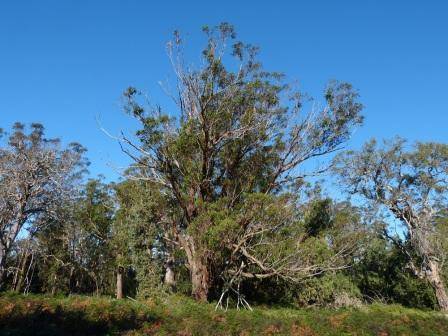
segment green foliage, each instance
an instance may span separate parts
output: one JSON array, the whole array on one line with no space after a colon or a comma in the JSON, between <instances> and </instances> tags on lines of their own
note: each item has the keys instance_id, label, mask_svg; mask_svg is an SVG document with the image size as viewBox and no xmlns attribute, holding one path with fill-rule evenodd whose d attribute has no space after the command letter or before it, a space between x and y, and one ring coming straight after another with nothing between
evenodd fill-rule
<instances>
[{"instance_id":1,"label":"green foliage","mask_svg":"<svg viewBox=\"0 0 448 336\"><path fill-rule=\"evenodd\" d=\"M360 151L349 151L337 158L335 164L335 170L350 193L359 195L368 203L370 212L378 218L385 218L390 227L399 223L404 234L391 234L387 224L383 226L381 234L405 257L405 263L398 263L413 271L414 276L425 279L432 287L440 309L448 310L448 296L443 276L444 261L447 256L447 237L441 234L442 228L436 225L448 206L448 145L440 143L418 143L409 151L404 139L398 138L391 141L385 142L383 146L378 146L375 140L368 141ZM418 282L414 283L407 281L407 273L399 271L402 281L396 288L396 295L402 298L402 292L408 290L422 292ZM422 304L429 304L428 300L417 300Z\"/></svg>"},{"instance_id":2,"label":"green foliage","mask_svg":"<svg viewBox=\"0 0 448 336\"><path fill-rule=\"evenodd\" d=\"M426 308L434 309L438 306L432 289L426 281L415 277L407 267L407 260L401 251L389 245L384 239L373 238L368 245L362 259L355 266L351 271L353 281L359 288L363 296L369 301L377 301L391 303L398 303L409 307Z\"/></svg>"},{"instance_id":3,"label":"green foliage","mask_svg":"<svg viewBox=\"0 0 448 336\"><path fill-rule=\"evenodd\" d=\"M113 236L112 222L115 211L110 187L96 178L88 181L77 200L60 209L62 215L58 216L61 220L48 225L35 236L40 246L40 260L37 273L42 285L42 290L53 293L59 292L70 293L85 293L110 294L114 293L114 280L115 258L112 242Z\"/></svg>"},{"instance_id":4,"label":"green foliage","mask_svg":"<svg viewBox=\"0 0 448 336\"><path fill-rule=\"evenodd\" d=\"M237 40L233 26L224 23L215 27L204 27L206 41L202 54L202 64L198 67L186 67L187 62L183 59L183 41L179 32L175 32L173 41L168 44L168 50L177 79L176 100L179 118L175 120L159 106L147 106L145 97L137 89L130 87L124 93L126 112L139 120L140 126L135 139L123 137L123 150L136 162L130 174L153 182L151 186L158 189L169 209L159 219L158 226L173 242L172 250L181 247L186 253L186 262L192 273L198 275L197 281L192 281L194 296L205 301L211 286L222 286L222 272L229 274L237 272L234 268L242 267L250 273L267 273L269 277L277 273L273 268L276 258L292 259L291 255L297 253L294 240L298 238L297 218L293 219L296 208L292 199L288 205L284 198L291 198L288 192L297 192L297 187L303 184L304 177L297 171L306 161L332 153L348 140L354 127L362 124L361 105L358 101L358 94L349 83L330 82L324 94L325 106L314 112L303 110L302 94L294 89L282 74L264 70L257 58L258 48ZM249 232L255 225L267 241L253 249L240 241L253 236L250 246L260 233ZM314 225L326 226L316 217ZM259 260L265 260L269 265L261 266Z\"/></svg>"},{"instance_id":5,"label":"green foliage","mask_svg":"<svg viewBox=\"0 0 448 336\"><path fill-rule=\"evenodd\" d=\"M115 218L114 225L118 234L116 240L120 247L120 262L122 266L131 267L135 272L137 286L136 291L137 296L141 298L146 298L161 290L161 283L163 267L161 258L165 252L163 242L161 239L161 227L157 227L156 224L160 215L164 211L163 200L157 192L157 189L152 189L142 181L127 181L119 184L115 187L119 208Z\"/></svg>"},{"instance_id":6,"label":"green foliage","mask_svg":"<svg viewBox=\"0 0 448 336\"><path fill-rule=\"evenodd\" d=\"M304 222L305 222L304 226L306 231L308 235L312 236L316 236L324 230L330 228L332 224L331 213L331 199L325 199L323 200L315 200L309 205L308 209L305 214Z\"/></svg>"},{"instance_id":7,"label":"green foliage","mask_svg":"<svg viewBox=\"0 0 448 336\"><path fill-rule=\"evenodd\" d=\"M304 281L297 286L296 294L296 304L301 307L318 306L336 307L341 306L356 306L361 304L361 293L349 277L341 273L327 273L323 275L324 276L311 278Z\"/></svg>"}]
</instances>

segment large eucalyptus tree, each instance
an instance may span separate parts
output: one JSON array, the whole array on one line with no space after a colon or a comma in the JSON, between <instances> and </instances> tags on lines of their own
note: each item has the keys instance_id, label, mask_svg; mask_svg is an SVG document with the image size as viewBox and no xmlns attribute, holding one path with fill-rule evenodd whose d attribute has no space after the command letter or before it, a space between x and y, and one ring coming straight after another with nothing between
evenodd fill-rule
<instances>
[{"instance_id":1,"label":"large eucalyptus tree","mask_svg":"<svg viewBox=\"0 0 448 336\"><path fill-rule=\"evenodd\" d=\"M156 184L172 205L171 209L160 216L169 240L185 252L191 276L193 296L199 300L206 300L213 283L228 265L226 272L249 278L276 276L295 279L298 273L311 273L318 270L297 257L299 253L277 247L273 236L284 224L291 233L296 222L293 199L287 197L278 199L276 195L301 185L306 177L324 171L326 167L313 164L311 170L300 169L307 161L325 156L340 149L349 138L353 128L362 123L361 108L357 94L349 83L331 82L324 92L325 101L321 104L304 102L301 94L286 82L284 74L264 71L257 57L258 48L235 40L235 31L231 25L225 23L213 28L204 27L207 41L202 54L201 66L196 68L188 64L183 57L182 40L178 32L168 46L168 52L177 80L175 93L168 90L178 109L168 114L158 106L153 107L143 104L144 97L137 89L130 87L125 93L126 111L139 121L141 128L137 133L138 141L124 135L119 138L124 151L133 158L141 174L128 177L146 179ZM260 238L270 240L272 256L267 250L256 250L254 245ZM289 249L299 244L300 239L296 236L290 238ZM226 259L215 263L217 256L225 252ZM221 242L217 246L211 243L217 239ZM288 251L289 255L282 255L282 251Z\"/></svg>"}]
</instances>

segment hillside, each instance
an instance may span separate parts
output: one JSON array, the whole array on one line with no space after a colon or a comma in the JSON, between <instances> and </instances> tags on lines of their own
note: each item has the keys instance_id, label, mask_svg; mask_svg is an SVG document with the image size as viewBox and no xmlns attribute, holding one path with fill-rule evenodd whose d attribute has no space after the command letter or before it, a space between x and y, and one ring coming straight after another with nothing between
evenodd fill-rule
<instances>
[{"instance_id":1,"label":"hillside","mask_svg":"<svg viewBox=\"0 0 448 336\"><path fill-rule=\"evenodd\" d=\"M255 307L253 312L232 310L215 312L213 305L198 304L188 299L173 296L163 300L142 302L82 296L54 297L35 295L24 296L11 294L1 294L0 299L0 335L222 335L399 335L448 335L448 320L442 313L404 308L400 306L375 305L367 306L357 309L343 309L339 310L313 309L300 310L277 308Z\"/></svg>"}]
</instances>

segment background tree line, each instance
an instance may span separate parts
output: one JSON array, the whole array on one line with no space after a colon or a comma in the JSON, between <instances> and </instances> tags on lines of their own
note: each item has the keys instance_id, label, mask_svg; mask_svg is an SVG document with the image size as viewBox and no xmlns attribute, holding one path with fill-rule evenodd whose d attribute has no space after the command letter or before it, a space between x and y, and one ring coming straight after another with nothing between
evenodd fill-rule
<instances>
[{"instance_id":1,"label":"background tree line","mask_svg":"<svg viewBox=\"0 0 448 336\"><path fill-rule=\"evenodd\" d=\"M184 58L182 37L176 32L167 49L177 80L175 92L167 91L178 107L175 113L150 105L138 89L130 87L123 94L125 112L138 121L140 129L134 134L115 137L122 149L133 161L119 182L106 184L102 178L88 179L85 149L76 143L63 147L58 139L46 139L42 124L15 124L9 133L3 133L3 144L0 148L0 281L2 289L23 292L82 293L146 298L172 292L189 295L200 301L215 301L220 308L233 306L250 308L253 303L273 303L301 306L343 306L375 301L394 302L409 306L448 309L445 258L446 254L448 145L435 143L419 143L412 147L399 138L380 145L371 140L359 151L342 151L354 129L364 123L358 94L349 83L331 81L325 89L322 101L310 100L287 81L283 74L264 70L257 58L258 48L238 41L232 25L224 23L214 28L203 27L206 38L200 67L194 68ZM337 177L339 190L353 197L343 201L329 199L317 179L331 174Z\"/></svg>"}]
</instances>

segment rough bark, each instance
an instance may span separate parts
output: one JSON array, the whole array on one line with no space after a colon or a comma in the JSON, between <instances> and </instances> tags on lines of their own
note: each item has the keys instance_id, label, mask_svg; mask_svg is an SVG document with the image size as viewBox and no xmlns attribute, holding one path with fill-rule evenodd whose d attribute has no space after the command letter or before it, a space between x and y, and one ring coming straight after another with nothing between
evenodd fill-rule
<instances>
[{"instance_id":1,"label":"rough bark","mask_svg":"<svg viewBox=\"0 0 448 336\"><path fill-rule=\"evenodd\" d=\"M426 223L430 220L422 221L413 220L415 221L408 220L404 215L401 220L408 224L408 229L410 237L412 237L411 241L414 248L427 261L426 266L426 270L423 274L423 276L430 284L433 289L439 306L442 311L448 311L448 295L446 291L444 281L440 273L441 268L438 260L437 254L434 253L434 247L431 245L430 238L427 234L422 234L419 232L430 232ZM412 214L412 210L408 210L408 218L413 218Z\"/></svg>"},{"instance_id":2,"label":"rough bark","mask_svg":"<svg viewBox=\"0 0 448 336\"><path fill-rule=\"evenodd\" d=\"M190 273L192 289L192 295L196 300L204 302L208 301L208 296L210 288L210 276L208 270L207 264L204 257L196 247L193 238L187 235L185 235L178 238L183 248L186 253L188 266Z\"/></svg>"},{"instance_id":3,"label":"rough bark","mask_svg":"<svg viewBox=\"0 0 448 336\"><path fill-rule=\"evenodd\" d=\"M208 270L206 265L202 262L200 257L196 256L190 265L191 269L192 295L197 301L207 302L208 298L208 295L210 287L210 279Z\"/></svg>"},{"instance_id":4,"label":"rough bark","mask_svg":"<svg viewBox=\"0 0 448 336\"><path fill-rule=\"evenodd\" d=\"M123 297L123 267L121 266L119 266L117 270L116 287L116 298L118 299L122 299Z\"/></svg>"},{"instance_id":5,"label":"rough bark","mask_svg":"<svg viewBox=\"0 0 448 336\"><path fill-rule=\"evenodd\" d=\"M440 309L444 311L448 311L448 296L442 279L440 273L440 269L439 264L435 261L429 261L429 267L430 271L427 276L429 281L431 285L434 290L437 301Z\"/></svg>"}]
</instances>

